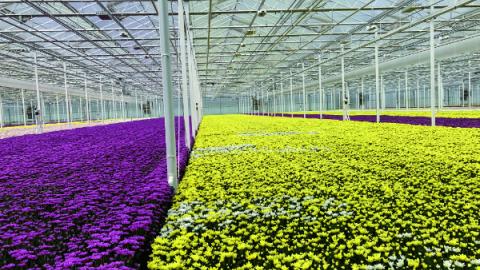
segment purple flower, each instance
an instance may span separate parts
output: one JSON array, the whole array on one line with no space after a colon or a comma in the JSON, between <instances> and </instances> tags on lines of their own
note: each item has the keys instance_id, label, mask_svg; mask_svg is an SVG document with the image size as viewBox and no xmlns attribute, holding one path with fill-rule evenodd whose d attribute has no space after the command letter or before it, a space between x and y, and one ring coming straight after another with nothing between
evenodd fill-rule
<instances>
[{"instance_id":1,"label":"purple flower","mask_svg":"<svg viewBox=\"0 0 480 270\"><path fill-rule=\"evenodd\" d=\"M0 244L3 250L0 269L44 268L49 269L77 268L82 269L136 269L139 265L137 253L145 251L140 249L153 239L154 232L161 224L172 196L171 189L167 183L163 119L146 120L47 133L39 135L28 135L0 140L0 179L2 186L0 193ZM178 153L182 173L188 159L188 149L182 143ZM175 121L179 125L177 129L177 139L184 142L183 121Z\"/></svg>"}]
</instances>

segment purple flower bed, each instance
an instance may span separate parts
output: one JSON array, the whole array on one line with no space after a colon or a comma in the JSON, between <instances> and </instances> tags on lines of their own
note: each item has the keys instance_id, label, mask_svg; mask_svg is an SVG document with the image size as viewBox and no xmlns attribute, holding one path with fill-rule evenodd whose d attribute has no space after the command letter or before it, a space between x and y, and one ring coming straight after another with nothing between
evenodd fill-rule
<instances>
[{"instance_id":1,"label":"purple flower bed","mask_svg":"<svg viewBox=\"0 0 480 270\"><path fill-rule=\"evenodd\" d=\"M457 127L464 128L480 128L480 118L440 118L436 117L436 125L439 126ZM429 117L411 116L397 116L381 115L380 120L381 122L390 123L395 123L417 125L422 125L431 126L431 120ZM353 121L376 122L376 115L354 115L349 117ZM342 115L335 115L323 114L323 119L338 120L342 120ZM319 114L307 114L305 118L314 118L319 119ZM303 118L305 116L302 114L294 114L293 117L299 118ZM284 114L284 117L292 117L292 114ZM277 113L275 116L280 116L282 115ZM266 116L265 112L264 114L259 114Z\"/></svg>"},{"instance_id":2,"label":"purple flower bed","mask_svg":"<svg viewBox=\"0 0 480 270\"><path fill-rule=\"evenodd\" d=\"M170 204L172 193L166 178L164 127L163 118L100 126L17 137L0 140L0 181L1 185L0 194L0 269L136 269L140 267L150 245L150 241L158 230ZM179 125L177 136L183 143L178 155L182 174L188 159L188 152L183 142L183 121L176 121Z\"/></svg>"}]
</instances>

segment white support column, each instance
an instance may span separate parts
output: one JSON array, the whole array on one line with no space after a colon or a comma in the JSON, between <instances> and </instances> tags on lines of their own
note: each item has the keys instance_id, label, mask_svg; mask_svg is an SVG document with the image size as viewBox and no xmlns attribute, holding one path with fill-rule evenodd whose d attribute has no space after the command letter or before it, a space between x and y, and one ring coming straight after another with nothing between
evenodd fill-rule
<instances>
[{"instance_id":1,"label":"white support column","mask_svg":"<svg viewBox=\"0 0 480 270\"><path fill-rule=\"evenodd\" d=\"M162 73L163 97L165 116L165 137L167 161L167 168L168 182L173 189L176 189L178 185L178 180L177 175L175 131L173 106L173 92L172 81L170 45L169 25L168 18L168 0L158 0L159 8L159 24L160 40Z\"/></svg>"},{"instance_id":2,"label":"white support column","mask_svg":"<svg viewBox=\"0 0 480 270\"><path fill-rule=\"evenodd\" d=\"M401 80L399 76L397 83L398 82L397 88L396 91L396 109L399 109L400 107L400 96Z\"/></svg>"},{"instance_id":3,"label":"white support column","mask_svg":"<svg viewBox=\"0 0 480 270\"><path fill-rule=\"evenodd\" d=\"M292 115L291 116L293 117L294 108L293 93L293 78L292 71L290 68L290 111Z\"/></svg>"},{"instance_id":4,"label":"white support column","mask_svg":"<svg viewBox=\"0 0 480 270\"><path fill-rule=\"evenodd\" d=\"M34 66L35 84L35 88L37 95L37 109L35 115L35 122L37 126L36 130L38 134L43 132L43 110L40 99L40 90L38 80L37 56L37 54L35 51L33 54Z\"/></svg>"},{"instance_id":5,"label":"white support column","mask_svg":"<svg viewBox=\"0 0 480 270\"><path fill-rule=\"evenodd\" d=\"M376 28L375 31L375 81L375 85L376 105L376 122L380 124L380 84L379 80L380 75L379 68L379 59L378 52L379 54L378 41L378 28Z\"/></svg>"},{"instance_id":6,"label":"white support column","mask_svg":"<svg viewBox=\"0 0 480 270\"><path fill-rule=\"evenodd\" d=\"M302 63L302 82L303 100L303 104L304 118L306 118L307 107L306 100L306 96L305 79L305 66L303 61Z\"/></svg>"},{"instance_id":7,"label":"white support column","mask_svg":"<svg viewBox=\"0 0 480 270\"><path fill-rule=\"evenodd\" d=\"M437 85L438 93L438 100L437 102L438 106L438 110L442 109L443 107L444 100L443 91L443 85L441 71L441 65L440 60L437 64L437 79L438 87Z\"/></svg>"},{"instance_id":8,"label":"white support column","mask_svg":"<svg viewBox=\"0 0 480 270\"><path fill-rule=\"evenodd\" d=\"M140 117L140 112L138 104L138 99L137 92L136 88L134 92L135 96L135 117L138 118Z\"/></svg>"},{"instance_id":9,"label":"white support column","mask_svg":"<svg viewBox=\"0 0 480 270\"><path fill-rule=\"evenodd\" d=\"M104 104L103 89L103 77L100 77L100 83L99 87L100 93L100 103L101 117L103 123L105 120L105 108Z\"/></svg>"},{"instance_id":10,"label":"white support column","mask_svg":"<svg viewBox=\"0 0 480 270\"><path fill-rule=\"evenodd\" d=\"M60 118L60 113L59 100L58 93L56 96L56 105L57 119L57 123L60 123L61 119Z\"/></svg>"},{"instance_id":11,"label":"white support column","mask_svg":"<svg viewBox=\"0 0 480 270\"><path fill-rule=\"evenodd\" d=\"M122 104L121 109L122 107L122 119L125 120L126 118L126 111L124 97L123 91L122 90L121 96L121 100Z\"/></svg>"},{"instance_id":12,"label":"white support column","mask_svg":"<svg viewBox=\"0 0 480 270\"><path fill-rule=\"evenodd\" d=\"M183 114L185 137L185 144L189 150L191 147L190 122L190 117L191 113L189 103L189 93L188 84L187 69L186 42L185 26L184 13L184 9L183 0L178 0L178 22L180 45L181 70L182 78L183 101Z\"/></svg>"},{"instance_id":13,"label":"white support column","mask_svg":"<svg viewBox=\"0 0 480 270\"><path fill-rule=\"evenodd\" d=\"M318 59L318 73L319 91L319 118L322 119L323 119L323 98L322 79L322 73L321 58L321 54L319 54Z\"/></svg>"},{"instance_id":14,"label":"white support column","mask_svg":"<svg viewBox=\"0 0 480 270\"><path fill-rule=\"evenodd\" d=\"M416 86L416 106L418 110L420 107L420 93L419 78L418 73L417 71Z\"/></svg>"},{"instance_id":15,"label":"white support column","mask_svg":"<svg viewBox=\"0 0 480 270\"><path fill-rule=\"evenodd\" d=\"M45 119L47 119L43 117L44 116L46 115L46 108L45 104L44 95L41 91L40 93L40 97L41 105L41 109L42 107L44 112L45 112L42 116L42 117L42 126L44 122L45 124Z\"/></svg>"},{"instance_id":16,"label":"white support column","mask_svg":"<svg viewBox=\"0 0 480 270\"><path fill-rule=\"evenodd\" d=\"M275 80L273 77L272 81L273 79L273 89L272 93L273 99L273 116L275 116L277 111L276 108L276 87Z\"/></svg>"},{"instance_id":17,"label":"white support column","mask_svg":"<svg viewBox=\"0 0 480 270\"><path fill-rule=\"evenodd\" d=\"M381 97L381 103L382 113L385 110L386 106L386 96L385 89L384 78L382 74L380 77L380 81Z\"/></svg>"},{"instance_id":18,"label":"white support column","mask_svg":"<svg viewBox=\"0 0 480 270\"><path fill-rule=\"evenodd\" d=\"M340 101L342 105L342 109L343 113L342 119L343 121L347 120L347 118L346 105L347 105L345 100L347 99L346 94L345 74L344 58L343 53L344 55L344 45L341 45L341 55L342 53L341 60L341 85L342 87L341 92L341 96Z\"/></svg>"},{"instance_id":19,"label":"white support column","mask_svg":"<svg viewBox=\"0 0 480 270\"><path fill-rule=\"evenodd\" d=\"M86 118L88 123L90 123L90 107L88 94L87 87L87 76L85 72L84 74L84 84L85 100L86 108L85 106L86 114Z\"/></svg>"},{"instance_id":20,"label":"white support column","mask_svg":"<svg viewBox=\"0 0 480 270\"><path fill-rule=\"evenodd\" d=\"M186 43L187 49L187 54L188 72L187 70L189 77L189 91L190 95L189 98L191 111L192 131L192 137L195 138L196 136L197 130L199 123L197 112L196 96L195 91L194 72L193 67L194 69L193 59L192 46L190 42L190 32L187 31L187 39L188 39ZM189 6L187 5L184 7L186 8ZM187 21L188 20L188 16L186 16ZM188 27L188 22L187 25Z\"/></svg>"},{"instance_id":21,"label":"white support column","mask_svg":"<svg viewBox=\"0 0 480 270\"><path fill-rule=\"evenodd\" d=\"M111 86L112 100L111 105L112 103L112 116L115 120L117 117L116 106L115 101L114 86L114 82L112 78L111 81Z\"/></svg>"},{"instance_id":22,"label":"white support column","mask_svg":"<svg viewBox=\"0 0 480 270\"><path fill-rule=\"evenodd\" d=\"M71 126L71 112L70 108L68 91L67 78L67 72L66 63L64 62L63 61L64 78L64 82L65 98L65 102L66 120L69 127Z\"/></svg>"},{"instance_id":23,"label":"white support column","mask_svg":"<svg viewBox=\"0 0 480 270\"><path fill-rule=\"evenodd\" d=\"M0 128L3 128L4 127L4 123L3 108L3 101L2 94L0 91Z\"/></svg>"},{"instance_id":24,"label":"white support column","mask_svg":"<svg viewBox=\"0 0 480 270\"><path fill-rule=\"evenodd\" d=\"M21 89L21 95L22 103L22 107L23 123L25 127L27 124L25 104L25 102L24 89Z\"/></svg>"},{"instance_id":25,"label":"white support column","mask_svg":"<svg viewBox=\"0 0 480 270\"><path fill-rule=\"evenodd\" d=\"M363 110L365 109L365 105L364 102L365 104L364 88L364 79L362 76L361 81L361 102L360 100L361 104L361 109Z\"/></svg>"},{"instance_id":26,"label":"white support column","mask_svg":"<svg viewBox=\"0 0 480 270\"><path fill-rule=\"evenodd\" d=\"M282 110L281 114L282 118L284 116L285 108L285 101L283 89L283 78L284 76L282 72L281 74L281 78L282 78L280 82L280 91L281 95L280 97L282 105L281 107L282 109L280 110Z\"/></svg>"},{"instance_id":27,"label":"white support column","mask_svg":"<svg viewBox=\"0 0 480 270\"><path fill-rule=\"evenodd\" d=\"M43 131L43 118L44 112L43 113L44 108L41 105L40 95L39 82L38 76L37 59L37 55L35 51L34 53L34 68L35 84L37 103L37 111L35 114L39 113L37 114L39 115L35 115L36 121L36 129L37 133L42 133Z\"/></svg>"},{"instance_id":28,"label":"white support column","mask_svg":"<svg viewBox=\"0 0 480 270\"><path fill-rule=\"evenodd\" d=\"M83 112L82 99L83 98L79 97L79 108L80 120L83 121L84 121L84 116Z\"/></svg>"},{"instance_id":29,"label":"white support column","mask_svg":"<svg viewBox=\"0 0 480 270\"><path fill-rule=\"evenodd\" d=\"M408 82L408 70L406 70L404 76L405 76L404 81L405 79L405 98L404 96L405 102L405 108L408 109L409 109L409 99Z\"/></svg>"},{"instance_id":30,"label":"white support column","mask_svg":"<svg viewBox=\"0 0 480 270\"><path fill-rule=\"evenodd\" d=\"M468 77L468 104L469 108L472 108L472 91L473 93L472 89L471 72L471 62L469 59L468 64L469 68ZM441 78L439 74L439 81L440 79Z\"/></svg>"},{"instance_id":31,"label":"white support column","mask_svg":"<svg viewBox=\"0 0 480 270\"><path fill-rule=\"evenodd\" d=\"M431 125L435 127L435 120L436 122L435 115L435 54L434 23L434 19L433 17L430 21L430 92L431 98L430 96L431 103L430 101L431 113ZM434 0L430 0L430 14L434 15Z\"/></svg>"}]
</instances>

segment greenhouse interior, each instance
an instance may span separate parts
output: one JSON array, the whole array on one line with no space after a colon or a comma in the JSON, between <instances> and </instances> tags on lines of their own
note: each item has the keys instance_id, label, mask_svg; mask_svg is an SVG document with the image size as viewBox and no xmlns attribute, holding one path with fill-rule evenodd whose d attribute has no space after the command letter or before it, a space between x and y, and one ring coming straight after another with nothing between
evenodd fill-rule
<instances>
[{"instance_id":1,"label":"greenhouse interior","mask_svg":"<svg viewBox=\"0 0 480 270\"><path fill-rule=\"evenodd\" d=\"M480 269L480 0L29 0L0 0L0 269L371 269Z\"/></svg>"}]
</instances>

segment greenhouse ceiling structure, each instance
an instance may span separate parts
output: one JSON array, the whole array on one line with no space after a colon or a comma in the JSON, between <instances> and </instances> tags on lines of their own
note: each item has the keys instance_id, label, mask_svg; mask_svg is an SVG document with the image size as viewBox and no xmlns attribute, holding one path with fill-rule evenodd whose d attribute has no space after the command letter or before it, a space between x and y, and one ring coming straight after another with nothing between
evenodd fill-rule
<instances>
[{"instance_id":1,"label":"greenhouse ceiling structure","mask_svg":"<svg viewBox=\"0 0 480 270\"><path fill-rule=\"evenodd\" d=\"M203 96L207 97L248 95L261 88L273 89L273 85L283 82L286 89L290 77L294 79L295 91L301 90L302 73L305 76L307 90L318 88L318 66L322 67L325 87L341 83L341 58L345 64L345 79L353 85L363 77L368 78L374 75L374 45L379 47L380 72L386 76L403 76L404 72L421 75L429 72L430 24L433 20L436 55L443 73L449 75L444 84L455 81L458 74L465 74L478 63L479 1L413 1L339 1L305 0L277 1L271 0L249 1L211 1L185 1L186 23L195 58ZM85 76L94 96L101 81L123 89L126 95L132 95L134 88L142 97L160 96L162 86L157 2L152 0L126 1L80 0L68 1L10 0L0 2L0 42L3 67L1 71L1 86L7 88L6 95L17 95L14 85L31 84L34 80L33 68L36 54L40 83L63 86L64 65L72 88L83 89ZM178 84L180 73L178 53L179 42L177 1L169 1L170 42L173 49L174 82Z\"/></svg>"}]
</instances>

